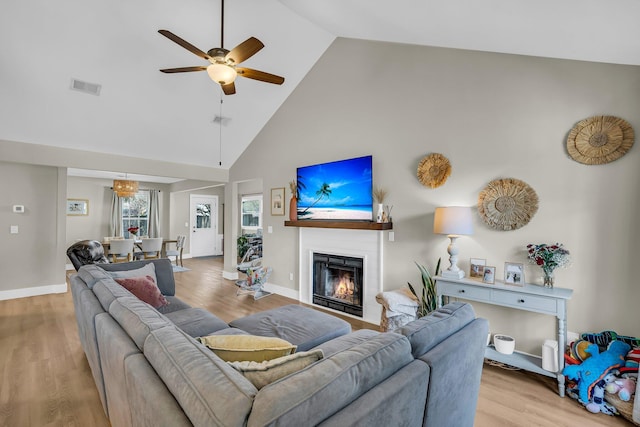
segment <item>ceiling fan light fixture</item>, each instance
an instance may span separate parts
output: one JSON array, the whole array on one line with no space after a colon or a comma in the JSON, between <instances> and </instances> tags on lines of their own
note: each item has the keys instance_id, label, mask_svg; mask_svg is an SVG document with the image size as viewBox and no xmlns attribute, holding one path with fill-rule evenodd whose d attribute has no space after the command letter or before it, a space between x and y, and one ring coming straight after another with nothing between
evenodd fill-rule
<instances>
[{"instance_id":1,"label":"ceiling fan light fixture","mask_svg":"<svg viewBox=\"0 0 640 427\"><path fill-rule=\"evenodd\" d=\"M234 82L237 76L237 72L235 68L231 66L225 64L217 63L211 63L207 68L207 72L211 79L216 82L222 85L229 84Z\"/></svg>"}]
</instances>

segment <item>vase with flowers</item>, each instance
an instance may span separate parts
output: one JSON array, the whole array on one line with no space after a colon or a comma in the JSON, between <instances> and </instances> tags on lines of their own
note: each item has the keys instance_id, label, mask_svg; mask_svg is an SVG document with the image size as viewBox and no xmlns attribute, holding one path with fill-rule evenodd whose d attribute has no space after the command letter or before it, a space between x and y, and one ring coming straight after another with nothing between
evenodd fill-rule
<instances>
[{"instance_id":1,"label":"vase with flowers","mask_svg":"<svg viewBox=\"0 0 640 427\"><path fill-rule=\"evenodd\" d=\"M559 267L565 267L569 265L570 261L570 254L568 250L564 248L562 244L558 243L548 245L546 244L528 244L527 247L529 261L541 267L543 271L543 282L545 287L553 288L554 282L554 270Z\"/></svg>"},{"instance_id":2,"label":"vase with flowers","mask_svg":"<svg viewBox=\"0 0 640 427\"><path fill-rule=\"evenodd\" d=\"M139 227L130 227L126 230L133 236L134 240L139 230Z\"/></svg>"}]
</instances>

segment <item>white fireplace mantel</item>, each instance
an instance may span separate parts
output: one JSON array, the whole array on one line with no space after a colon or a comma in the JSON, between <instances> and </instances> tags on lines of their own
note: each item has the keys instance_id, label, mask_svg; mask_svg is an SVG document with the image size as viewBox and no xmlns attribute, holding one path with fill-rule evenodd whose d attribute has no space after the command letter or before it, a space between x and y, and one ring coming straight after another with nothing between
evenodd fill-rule
<instances>
[{"instance_id":1,"label":"white fireplace mantel","mask_svg":"<svg viewBox=\"0 0 640 427\"><path fill-rule=\"evenodd\" d=\"M299 297L301 302L313 305L312 298L313 253L316 252L362 258L364 262L363 275L363 317L361 318L337 311L337 313L363 320L370 323L379 324L382 309L381 305L376 302L375 297L383 288L383 231L375 230L351 229L316 228L299 228L299 268L300 288ZM327 310L334 311L325 307L320 307Z\"/></svg>"}]
</instances>

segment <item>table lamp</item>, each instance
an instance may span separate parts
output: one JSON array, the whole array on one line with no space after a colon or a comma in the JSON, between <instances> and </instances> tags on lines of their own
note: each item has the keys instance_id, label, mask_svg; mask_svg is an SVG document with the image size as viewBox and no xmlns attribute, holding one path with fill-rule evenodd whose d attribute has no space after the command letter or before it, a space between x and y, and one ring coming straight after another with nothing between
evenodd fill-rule
<instances>
[{"instance_id":1,"label":"table lamp","mask_svg":"<svg viewBox=\"0 0 640 427\"><path fill-rule=\"evenodd\" d=\"M459 251L455 244L457 238L462 235L469 235L473 234L473 225L472 212L470 207L439 207L435 209L434 226L433 230L435 234L444 234L449 237L450 243L447 249L449 254L449 258L450 264L449 268L441 273L442 277L457 279L462 279L465 275L463 271L458 268L457 263Z\"/></svg>"}]
</instances>

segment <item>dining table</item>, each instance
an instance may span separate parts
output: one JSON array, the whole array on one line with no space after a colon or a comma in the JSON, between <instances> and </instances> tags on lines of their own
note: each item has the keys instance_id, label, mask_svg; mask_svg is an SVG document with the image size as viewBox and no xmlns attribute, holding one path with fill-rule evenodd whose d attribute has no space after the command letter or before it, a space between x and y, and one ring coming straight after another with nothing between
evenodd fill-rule
<instances>
[{"instance_id":1,"label":"dining table","mask_svg":"<svg viewBox=\"0 0 640 427\"><path fill-rule=\"evenodd\" d=\"M168 244L177 243L177 239L163 239L163 242L161 252L161 258L166 258L166 248ZM110 243L109 241L102 241L101 243L105 251L105 255L108 254ZM134 245L140 249L141 251L142 249L141 247L142 239L134 239Z\"/></svg>"}]
</instances>

